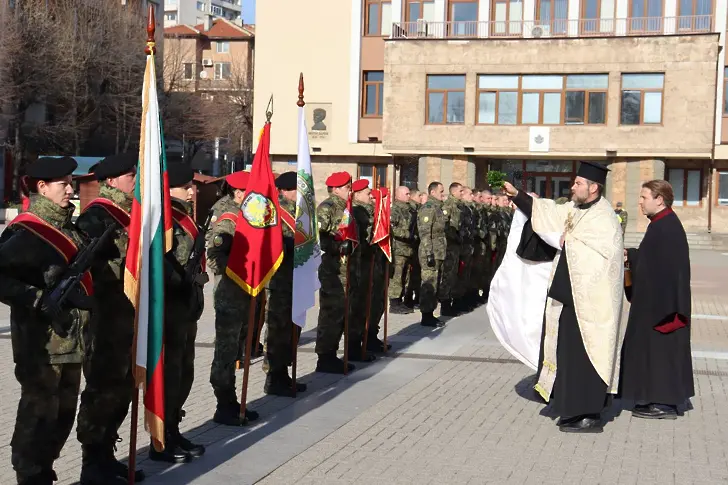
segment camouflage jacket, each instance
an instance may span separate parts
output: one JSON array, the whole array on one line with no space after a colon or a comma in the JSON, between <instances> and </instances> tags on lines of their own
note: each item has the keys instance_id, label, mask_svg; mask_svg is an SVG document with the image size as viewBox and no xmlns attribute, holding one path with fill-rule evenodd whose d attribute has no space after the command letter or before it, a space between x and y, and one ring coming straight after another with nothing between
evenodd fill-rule
<instances>
[{"instance_id":1,"label":"camouflage jacket","mask_svg":"<svg viewBox=\"0 0 728 485\"><path fill-rule=\"evenodd\" d=\"M477 216L475 213L473 203L461 201L460 205L461 213L461 224L460 233L464 254L472 254L475 242L475 236L477 220Z\"/></svg>"},{"instance_id":2,"label":"camouflage jacket","mask_svg":"<svg viewBox=\"0 0 728 485\"><path fill-rule=\"evenodd\" d=\"M165 309L166 319L173 322L176 320L197 321L201 315L204 307L203 287L198 284L186 282L184 276L184 268L194 247L194 240L176 220L173 224L173 243L171 251L165 255ZM193 212L192 204L172 197L172 208L180 210L191 217Z\"/></svg>"},{"instance_id":3,"label":"camouflage jacket","mask_svg":"<svg viewBox=\"0 0 728 485\"><path fill-rule=\"evenodd\" d=\"M288 224L281 219L284 245L284 258L279 268L274 274L267 285L269 289L292 292L293 284L294 255L295 249L294 231ZM279 203L281 210L285 210L295 220L296 203L287 199L279 195Z\"/></svg>"},{"instance_id":4,"label":"camouflage jacket","mask_svg":"<svg viewBox=\"0 0 728 485\"><path fill-rule=\"evenodd\" d=\"M446 218L446 226L445 230L448 244L458 245L462 243L461 226L462 213L459 199L449 195L443 204L442 211Z\"/></svg>"},{"instance_id":5,"label":"camouflage jacket","mask_svg":"<svg viewBox=\"0 0 728 485\"><path fill-rule=\"evenodd\" d=\"M487 227L488 236L487 237L487 248L490 252L496 249L501 223L499 208L495 206L488 206L487 211L488 222Z\"/></svg>"},{"instance_id":6,"label":"camouflage jacket","mask_svg":"<svg viewBox=\"0 0 728 485\"><path fill-rule=\"evenodd\" d=\"M418 240L417 223L417 210L412 203L395 200L392 205L390 217L390 224L393 248L393 254L406 257L412 256L416 248Z\"/></svg>"},{"instance_id":7,"label":"camouflage jacket","mask_svg":"<svg viewBox=\"0 0 728 485\"><path fill-rule=\"evenodd\" d=\"M317 209L317 216L321 249L323 253L320 271L337 275L344 271L346 259L340 255L341 241L338 240L339 227L343 220L349 220L354 215L348 214L346 209L347 205L346 201L337 196L332 194L319 205ZM353 262L360 257L360 252L359 246L349 258Z\"/></svg>"},{"instance_id":8,"label":"camouflage jacket","mask_svg":"<svg viewBox=\"0 0 728 485\"><path fill-rule=\"evenodd\" d=\"M133 333L133 328L135 312L133 306L124 293L124 277L126 253L129 239L127 230L104 208L98 205L92 205L87 207L79 217L76 224L79 229L92 238L100 237L109 226L115 226L112 238L106 247L100 249L93 264L92 271L94 283L94 293L99 305L99 315L104 324L104 333L128 340ZM99 198L104 198L114 203L117 207L130 214L133 196L102 183L99 192Z\"/></svg>"},{"instance_id":9,"label":"camouflage jacket","mask_svg":"<svg viewBox=\"0 0 728 485\"><path fill-rule=\"evenodd\" d=\"M205 236L206 240L207 254L207 264L209 269L217 276L224 274L227 265L227 261L231 246L235 228L235 224L234 220L228 219L219 219L224 214L233 214L236 218L239 211L239 207L231 196L226 195L215 203L212 208L213 214L211 221L211 228Z\"/></svg>"},{"instance_id":10,"label":"camouflage jacket","mask_svg":"<svg viewBox=\"0 0 728 485\"><path fill-rule=\"evenodd\" d=\"M68 310L70 317L67 338L60 337L51 328L49 320L38 314L36 309L43 290L53 288L63 275L68 265L64 257L46 241L18 224L7 227L0 237L0 301L10 306L11 335L14 363L81 363L83 358L82 336L91 319L90 312L73 308ZM63 208L42 196L33 194L28 211L53 226L74 242L80 250L87 241L71 221L74 206Z\"/></svg>"},{"instance_id":11,"label":"camouflage jacket","mask_svg":"<svg viewBox=\"0 0 728 485\"><path fill-rule=\"evenodd\" d=\"M427 202L420 208L418 214L418 230L420 237L419 257L422 259L427 257L432 254L436 260L444 261L447 247L446 228L448 221L443 202L436 199L430 195Z\"/></svg>"}]
</instances>

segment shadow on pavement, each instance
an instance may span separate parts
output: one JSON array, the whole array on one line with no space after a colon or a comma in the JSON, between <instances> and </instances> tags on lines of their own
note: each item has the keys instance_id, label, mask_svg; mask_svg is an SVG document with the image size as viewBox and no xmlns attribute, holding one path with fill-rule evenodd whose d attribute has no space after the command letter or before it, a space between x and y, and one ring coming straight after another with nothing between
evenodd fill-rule
<instances>
[{"instance_id":1,"label":"shadow on pavement","mask_svg":"<svg viewBox=\"0 0 728 485\"><path fill-rule=\"evenodd\" d=\"M203 424L185 432L185 437L195 442L213 446L214 450L188 464L174 465L149 461L148 456L149 445L137 449L137 467L145 470L149 481L179 484L187 484L234 458L239 454L267 436L280 430L310 412L319 408L356 384L376 375L395 359L396 355L387 356L379 353L377 361L365 364L358 362L354 362L356 369L347 376L313 372L302 376L297 376L297 381L307 383L308 390L294 398L271 396L264 396L248 403L248 409L257 409L265 404L266 410L257 421L246 427L228 427L212 422L211 418ZM403 350L423 339L433 339L446 327L436 328L423 327L417 321L389 336L401 340L392 342L392 353ZM301 334L299 346L315 341L316 330L312 329ZM299 352L312 352L311 348L303 349L299 348ZM210 417L214 413L214 409L209 409ZM140 441L147 437L140 435ZM241 381L238 375L238 386Z\"/></svg>"}]
</instances>

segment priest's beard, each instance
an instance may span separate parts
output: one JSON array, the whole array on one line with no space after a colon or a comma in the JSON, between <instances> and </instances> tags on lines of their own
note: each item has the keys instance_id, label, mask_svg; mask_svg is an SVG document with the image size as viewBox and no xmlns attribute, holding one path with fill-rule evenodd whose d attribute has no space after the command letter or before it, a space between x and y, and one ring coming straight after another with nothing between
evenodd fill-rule
<instances>
[{"instance_id":1,"label":"priest's beard","mask_svg":"<svg viewBox=\"0 0 728 485\"><path fill-rule=\"evenodd\" d=\"M571 201L576 205L580 205L586 203L589 194L582 196L574 192L572 192Z\"/></svg>"}]
</instances>

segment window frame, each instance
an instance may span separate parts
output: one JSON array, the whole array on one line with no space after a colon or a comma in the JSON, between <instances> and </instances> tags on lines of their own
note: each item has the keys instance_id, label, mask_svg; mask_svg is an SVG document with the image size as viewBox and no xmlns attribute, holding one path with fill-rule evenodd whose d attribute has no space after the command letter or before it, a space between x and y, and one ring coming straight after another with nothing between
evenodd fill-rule
<instances>
[{"instance_id":1,"label":"window frame","mask_svg":"<svg viewBox=\"0 0 728 485\"><path fill-rule=\"evenodd\" d=\"M388 165L379 163L361 163L357 165L357 178L360 179L362 178L362 167L372 167L372 181L369 188L372 189L376 189L382 187L388 187ZM378 172L380 167L384 167L384 182L378 178Z\"/></svg>"},{"instance_id":2,"label":"window frame","mask_svg":"<svg viewBox=\"0 0 728 485\"><path fill-rule=\"evenodd\" d=\"M677 193L674 194L675 199L674 200L673 207L688 208L703 207L703 198L704 194L703 187L703 183L704 171L702 167L699 168L680 166L675 167L671 166L665 166L665 180L672 184L674 190L674 185L670 179L670 170L678 170L682 171L683 194L679 198ZM699 194L698 192L699 203L695 205L687 205L688 183L688 175L690 171L699 173ZM681 205L677 205L679 201Z\"/></svg>"},{"instance_id":3,"label":"window frame","mask_svg":"<svg viewBox=\"0 0 728 485\"><path fill-rule=\"evenodd\" d=\"M183 62L183 68L182 79L185 81L191 81L195 79L196 72L195 71L195 63L193 62ZM191 72L191 77L186 77L186 72L187 66L190 66Z\"/></svg>"},{"instance_id":4,"label":"window frame","mask_svg":"<svg viewBox=\"0 0 728 485\"><path fill-rule=\"evenodd\" d=\"M218 81L225 81L230 80L232 73L231 68L232 70L232 66L230 62L215 62L213 65L213 80ZM218 71L217 73L218 68L217 65L222 66L226 64L230 66L230 74L228 78L223 77L223 68L221 67L220 70L220 77L218 77Z\"/></svg>"},{"instance_id":5,"label":"window frame","mask_svg":"<svg viewBox=\"0 0 728 485\"><path fill-rule=\"evenodd\" d=\"M406 4L404 10L403 8L404 20L406 22L416 22L420 19L410 20L411 6L413 4L418 4L420 7L420 12L422 16L424 13L424 5L430 3L434 5L436 0L403 0ZM419 17L425 21L424 17Z\"/></svg>"},{"instance_id":6,"label":"window frame","mask_svg":"<svg viewBox=\"0 0 728 485\"><path fill-rule=\"evenodd\" d=\"M364 22L363 29L363 36L368 37L385 37L388 35L382 34L382 4L390 4L390 13L392 10L392 0L364 0L364 13L363 18ZM378 15L376 32L372 33L369 32L370 20L370 5L377 4L378 6ZM395 19L391 19L392 23Z\"/></svg>"},{"instance_id":7,"label":"window frame","mask_svg":"<svg viewBox=\"0 0 728 485\"><path fill-rule=\"evenodd\" d=\"M490 19L489 23L490 27L490 37L518 37L524 35L525 0L490 0ZM521 18L518 20L510 20L510 15L511 3L515 3L520 1L521 5ZM499 3L506 3L506 13L505 20L496 20L496 5ZM498 23L503 23L505 28L503 32L498 32ZM516 23L518 27L515 31L511 31L511 27L514 22Z\"/></svg>"},{"instance_id":8,"label":"window frame","mask_svg":"<svg viewBox=\"0 0 728 485\"><path fill-rule=\"evenodd\" d=\"M715 171L715 199L714 203L716 207L728 207L728 199L722 199L727 201L726 204L721 204L720 201L721 200L720 195L720 186L721 174L725 174L728 178L728 168L720 169L720 168Z\"/></svg>"},{"instance_id":9,"label":"window frame","mask_svg":"<svg viewBox=\"0 0 728 485\"><path fill-rule=\"evenodd\" d=\"M646 14L648 9L650 0L628 0L628 7L627 33L662 34L664 34L666 25L665 8L665 0L660 0L660 15L652 17L646 16L639 17L634 15L634 8L635 4L642 3ZM640 22L641 27L634 28L635 21ZM655 21L658 25L653 28Z\"/></svg>"},{"instance_id":10,"label":"window frame","mask_svg":"<svg viewBox=\"0 0 728 485\"><path fill-rule=\"evenodd\" d=\"M497 74L493 73L483 74L479 73L476 77L476 96L475 125L488 126L504 126L508 127L521 126L544 126L548 127L559 126L594 126L603 127L608 124L608 107L609 77L608 73L549 74ZM566 124L566 96L567 92L585 92L584 117L584 123L576 124ZM517 93L516 124L504 124L498 123L500 93ZM607 77L607 88L588 89L584 88L567 88L567 80L569 76L578 76L580 75L598 75ZM562 89L523 89L523 79L527 76L562 76ZM605 93L605 104L604 108L605 118L604 123L588 123L588 103L589 93ZM538 124L522 123L523 95L529 93L539 93L539 111ZM544 101L546 93L557 93L561 95L560 106L559 123L543 124L544 112ZM518 76L518 87L498 89L488 88L480 88L480 77L485 76ZM481 122L479 118L481 93L495 93L495 111L493 123Z\"/></svg>"},{"instance_id":11,"label":"window frame","mask_svg":"<svg viewBox=\"0 0 728 485\"><path fill-rule=\"evenodd\" d=\"M383 117L383 111L384 71L363 71L362 76L362 94L361 117L364 118L371 118L375 119ZM381 100L382 113L370 114L366 112L368 98L367 89L370 86L375 86L376 98L376 108L379 112L380 102ZM367 81L366 76L370 73L382 73L382 81Z\"/></svg>"},{"instance_id":12,"label":"window frame","mask_svg":"<svg viewBox=\"0 0 728 485\"><path fill-rule=\"evenodd\" d=\"M616 28L616 24L617 0L614 0L612 12L610 17L604 18L601 16L602 8L602 0L595 0L597 13L595 18L591 18L586 16L589 0L581 0L579 10L580 19L578 31L581 36L597 36L601 34L614 35ZM603 29L604 22L608 22L607 27Z\"/></svg>"},{"instance_id":13,"label":"window frame","mask_svg":"<svg viewBox=\"0 0 728 485\"><path fill-rule=\"evenodd\" d=\"M645 126L649 127L660 126L664 126L664 111L666 72L624 72L620 74L620 78L619 105L620 109L618 121L619 126ZM663 83L662 88L643 88L639 89L633 88L628 89L627 91L640 91L640 109L639 114L640 116L639 123L635 124L622 123L622 118L624 85L624 75L652 75L654 74L659 74L663 76ZM660 117L660 123L644 123L644 103L645 93L649 93L651 92L658 92L661 94Z\"/></svg>"},{"instance_id":14,"label":"window frame","mask_svg":"<svg viewBox=\"0 0 728 485\"><path fill-rule=\"evenodd\" d=\"M722 117L727 118L728 116L728 66L724 66L723 92L723 108Z\"/></svg>"},{"instance_id":15,"label":"window frame","mask_svg":"<svg viewBox=\"0 0 728 485\"><path fill-rule=\"evenodd\" d=\"M676 29L678 33L682 31L695 32L712 32L716 7L715 0L711 0L711 9L709 14L696 14L698 0L692 0L692 9L691 13L685 15L682 11L682 1L677 1L677 10ZM701 28L696 27L696 24L703 19L699 19L698 17L709 17L709 24ZM690 19L690 27L686 29L682 28L682 21L687 18Z\"/></svg>"},{"instance_id":16,"label":"window frame","mask_svg":"<svg viewBox=\"0 0 728 485\"><path fill-rule=\"evenodd\" d=\"M465 106L467 102L467 74L449 73L426 74L425 85L425 125L437 126L456 125L465 125L465 108L463 111L463 122L447 122L448 93L453 92L463 92L464 104ZM440 76L461 76L464 81L464 85L463 89L429 89L429 81L430 77L438 77ZM443 118L442 122L437 123L429 121L429 112L430 110L429 97L431 93L444 93L443 102Z\"/></svg>"},{"instance_id":17,"label":"window frame","mask_svg":"<svg viewBox=\"0 0 728 485\"><path fill-rule=\"evenodd\" d=\"M216 42L216 53L221 54L229 54L230 52L230 42L228 41L223 41L219 40L217 41Z\"/></svg>"},{"instance_id":18,"label":"window frame","mask_svg":"<svg viewBox=\"0 0 728 485\"><path fill-rule=\"evenodd\" d=\"M556 18L556 0L548 0L550 3L549 13L550 17L549 24L549 37L561 37L568 36L569 26L569 18L568 16L570 7L568 0L566 0L566 17L562 19ZM542 6L542 2L545 0L535 0L535 10L534 25L543 25L543 21L541 20ZM554 27L557 24L565 26L564 32L554 32Z\"/></svg>"}]
</instances>

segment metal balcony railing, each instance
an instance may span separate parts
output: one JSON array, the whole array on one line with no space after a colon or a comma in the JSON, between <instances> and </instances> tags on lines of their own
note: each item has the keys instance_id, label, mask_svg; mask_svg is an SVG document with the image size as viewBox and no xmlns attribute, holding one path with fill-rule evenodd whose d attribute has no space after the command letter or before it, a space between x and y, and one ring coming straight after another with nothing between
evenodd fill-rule
<instances>
[{"instance_id":1,"label":"metal balcony railing","mask_svg":"<svg viewBox=\"0 0 728 485\"><path fill-rule=\"evenodd\" d=\"M617 19L582 19L576 20L556 19L525 21L462 21L434 22L423 21L394 23L391 38L396 39L420 39L424 38L445 39L489 38L531 38L576 37L629 36L658 35L669 35L714 32L713 15L696 15L694 16L629 18Z\"/></svg>"}]
</instances>

